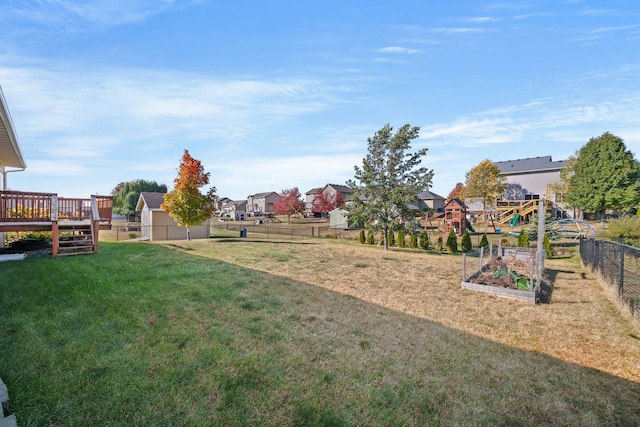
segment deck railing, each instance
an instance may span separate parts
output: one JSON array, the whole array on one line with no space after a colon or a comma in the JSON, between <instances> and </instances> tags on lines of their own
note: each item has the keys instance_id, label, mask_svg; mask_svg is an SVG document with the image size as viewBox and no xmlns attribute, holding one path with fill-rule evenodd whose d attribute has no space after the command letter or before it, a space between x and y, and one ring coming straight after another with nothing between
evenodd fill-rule
<instances>
[{"instance_id":1,"label":"deck railing","mask_svg":"<svg viewBox=\"0 0 640 427\"><path fill-rule=\"evenodd\" d=\"M47 222L57 220L62 221L66 220L79 221L96 219L102 222L111 222L113 199L109 196L94 196L90 199L68 198L59 198L56 194L12 191L5 190L0 192L0 222ZM97 206L99 218L92 218L92 199L94 199Z\"/></svg>"}]
</instances>

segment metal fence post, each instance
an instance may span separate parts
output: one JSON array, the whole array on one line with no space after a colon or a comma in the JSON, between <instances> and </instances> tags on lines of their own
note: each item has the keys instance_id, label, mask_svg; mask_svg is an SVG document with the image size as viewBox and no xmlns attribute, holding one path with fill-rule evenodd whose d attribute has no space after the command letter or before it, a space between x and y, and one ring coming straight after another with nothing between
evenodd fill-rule
<instances>
[{"instance_id":1,"label":"metal fence post","mask_svg":"<svg viewBox=\"0 0 640 427\"><path fill-rule=\"evenodd\" d=\"M618 289L619 295L623 295L624 291L624 267L625 249L623 245L619 244L618 246L620 253L619 273L618 284Z\"/></svg>"}]
</instances>

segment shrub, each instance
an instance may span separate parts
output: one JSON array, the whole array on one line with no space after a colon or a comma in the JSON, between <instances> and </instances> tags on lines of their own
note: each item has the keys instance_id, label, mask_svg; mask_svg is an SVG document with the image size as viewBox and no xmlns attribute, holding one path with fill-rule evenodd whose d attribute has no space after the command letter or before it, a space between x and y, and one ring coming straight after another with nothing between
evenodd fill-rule
<instances>
[{"instance_id":1,"label":"shrub","mask_svg":"<svg viewBox=\"0 0 640 427\"><path fill-rule=\"evenodd\" d=\"M398 233L397 246L401 248L406 246L405 238L405 234L404 230L400 230Z\"/></svg>"},{"instance_id":2,"label":"shrub","mask_svg":"<svg viewBox=\"0 0 640 427\"><path fill-rule=\"evenodd\" d=\"M489 244L488 239L486 234L483 234L483 235L480 242L479 247L485 247L489 246Z\"/></svg>"},{"instance_id":3,"label":"shrub","mask_svg":"<svg viewBox=\"0 0 640 427\"><path fill-rule=\"evenodd\" d=\"M418 241L416 233L415 232L409 235L408 246L410 248L417 248L418 244Z\"/></svg>"},{"instance_id":4,"label":"shrub","mask_svg":"<svg viewBox=\"0 0 640 427\"><path fill-rule=\"evenodd\" d=\"M436 243L436 251L442 251L443 249L443 237L441 236L439 236Z\"/></svg>"},{"instance_id":5,"label":"shrub","mask_svg":"<svg viewBox=\"0 0 640 427\"><path fill-rule=\"evenodd\" d=\"M549 239L547 233L545 233L543 239L543 246L547 258L551 258L553 255L553 250Z\"/></svg>"},{"instance_id":6,"label":"shrub","mask_svg":"<svg viewBox=\"0 0 640 427\"><path fill-rule=\"evenodd\" d=\"M446 246L451 253L457 253L458 251L457 237L454 230L451 230L449 234L447 239Z\"/></svg>"},{"instance_id":7,"label":"shrub","mask_svg":"<svg viewBox=\"0 0 640 427\"><path fill-rule=\"evenodd\" d=\"M424 250L425 250L429 249L430 243L428 235L426 231L422 231L420 234L419 239L419 247Z\"/></svg>"},{"instance_id":8,"label":"shrub","mask_svg":"<svg viewBox=\"0 0 640 427\"><path fill-rule=\"evenodd\" d=\"M469 230L465 230L462 236L461 245L462 252L467 253L465 252L470 252L472 249L472 243L470 235L468 231Z\"/></svg>"},{"instance_id":9,"label":"shrub","mask_svg":"<svg viewBox=\"0 0 640 427\"><path fill-rule=\"evenodd\" d=\"M366 239L365 236L365 230L363 229L361 229L359 233L358 239L359 243L364 244Z\"/></svg>"},{"instance_id":10,"label":"shrub","mask_svg":"<svg viewBox=\"0 0 640 427\"><path fill-rule=\"evenodd\" d=\"M528 233L525 231L521 231L521 232L518 237L517 246L517 247L521 247L528 248L529 246L529 240Z\"/></svg>"},{"instance_id":11,"label":"shrub","mask_svg":"<svg viewBox=\"0 0 640 427\"><path fill-rule=\"evenodd\" d=\"M503 246L511 246L511 242L506 238L502 238L500 242L500 245Z\"/></svg>"},{"instance_id":12,"label":"shrub","mask_svg":"<svg viewBox=\"0 0 640 427\"><path fill-rule=\"evenodd\" d=\"M604 237L613 240L623 239L626 244L637 246L640 242L640 217L625 216L612 220L608 223L607 229L602 231L600 234Z\"/></svg>"},{"instance_id":13,"label":"shrub","mask_svg":"<svg viewBox=\"0 0 640 427\"><path fill-rule=\"evenodd\" d=\"M387 236L387 242L389 247L395 246L396 244L394 231L392 229L388 229Z\"/></svg>"},{"instance_id":14,"label":"shrub","mask_svg":"<svg viewBox=\"0 0 640 427\"><path fill-rule=\"evenodd\" d=\"M374 245L375 243L374 233L373 230L369 229L368 229L367 233L366 242L368 245Z\"/></svg>"}]
</instances>

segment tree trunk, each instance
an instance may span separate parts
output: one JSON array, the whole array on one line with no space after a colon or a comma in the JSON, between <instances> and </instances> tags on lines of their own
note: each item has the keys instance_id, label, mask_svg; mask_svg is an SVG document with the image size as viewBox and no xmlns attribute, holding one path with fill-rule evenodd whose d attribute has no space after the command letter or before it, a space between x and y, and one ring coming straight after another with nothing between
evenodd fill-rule
<instances>
[{"instance_id":1,"label":"tree trunk","mask_svg":"<svg viewBox=\"0 0 640 427\"><path fill-rule=\"evenodd\" d=\"M187 240L190 241L190 230L189 226L186 227L187 235Z\"/></svg>"},{"instance_id":2,"label":"tree trunk","mask_svg":"<svg viewBox=\"0 0 640 427\"><path fill-rule=\"evenodd\" d=\"M388 250L388 237L387 239L388 233L388 228L389 227L385 226L383 228L383 235L384 249L387 250Z\"/></svg>"}]
</instances>

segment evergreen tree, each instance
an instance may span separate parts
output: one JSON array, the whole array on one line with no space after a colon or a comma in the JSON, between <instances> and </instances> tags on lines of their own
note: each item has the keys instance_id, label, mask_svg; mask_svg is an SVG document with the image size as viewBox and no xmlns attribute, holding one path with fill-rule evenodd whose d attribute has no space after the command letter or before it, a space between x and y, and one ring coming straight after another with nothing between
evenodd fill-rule
<instances>
[{"instance_id":1,"label":"evergreen tree","mask_svg":"<svg viewBox=\"0 0 640 427\"><path fill-rule=\"evenodd\" d=\"M528 248L530 245L529 241L528 234L525 230L522 230L518 237L517 246L518 247Z\"/></svg>"},{"instance_id":2,"label":"evergreen tree","mask_svg":"<svg viewBox=\"0 0 640 427\"><path fill-rule=\"evenodd\" d=\"M436 243L436 251L441 252L443 249L443 237L441 236L439 236Z\"/></svg>"},{"instance_id":3,"label":"evergreen tree","mask_svg":"<svg viewBox=\"0 0 640 427\"><path fill-rule=\"evenodd\" d=\"M413 249L417 248L418 244L418 240L415 232L414 232L410 234L408 244L409 248L413 248Z\"/></svg>"},{"instance_id":4,"label":"evergreen tree","mask_svg":"<svg viewBox=\"0 0 640 427\"><path fill-rule=\"evenodd\" d=\"M462 252L466 253L471 251L472 249L472 243L470 235L468 231L469 230L465 230L462 236L461 245Z\"/></svg>"},{"instance_id":5,"label":"evergreen tree","mask_svg":"<svg viewBox=\"0 0 640 427\"><path fill-rule=\"evenodd\" d=\"M387 234L387 240L388 246L392 247L396 245L395 239L395 235L393 229L389 228Z\"/></svg>"},{"instance_id":6,"label":"evergreen tree","mask_svg":"<svg viewBox=\"0 0 640 427\"><path fill-rule=\"evenodd\" d=\"M374 232L372 229L368 229L367 232L366 243L369 245L374 245L375 243Z\"/></svg>"},{"instance_id":7,"label":"evergreen tree","mask_svg":"<svg viewBox=\"0 0 640 427\"><path fill-rule=\"evenodd\" d=\"M451 253L457 253L458 251L457 237L454 231L455 230L451 230L449 234L447 239L446 246Z\"/></svg>"},{"instance_id":8,"label":"evergreen tree","mask_svg":"<svg viewBox=\"0 0 640 427\"><path fill-rule=\"evenodd\" d=\"M429 248L430 244L429 237L426 231L422 230L419 236L419 247L424 250L430 249Z\"/></svg>"},{"instance_id":9,"label":"evergreen tree","mask_svg":"<svg viewBox=\"0 0 640 427\"><path fill-rule=\"evenodd\" d=\"M159 184L154 181L148 181L140 179L138 180L119 183L112 191L111 193L113 197L113 211L114 213L130 217L137 215L136 206L142 192L149 192L166 193L168 189L165 184Z\"/></svg>"},{"instance_id":10,"label":"evergreen tree","mask_svg":"<svg viewBox=\"0 0 640 427\"><path fill-rule=\"evenodd\" d=\"M483 235L480 242L479 247L485 247L489 246L489 244L488 239L486 234L483 234Z\"/></svg>"},{"instance_id":11,"label":"evergreen tree","mask_svg":"<svg viewBox=\"0 0 640 427\"><path fill-rule=\"evenodd\" d=\"M543 247L545 251L546 257L548 259L552 257L553 257L553 249L550 241L547 234L545 232L543 240Z\"/></svg>"},{"instance_id":12,"label":"evergreen tree","mask_svg":"<svg viewBox=\"0 0 640 427\"><path fill-rule=\"evenodd\" d=\"M365 236L365 231L364 229L360 229L359 234L359 238L358 236L359 243L364 244L366 239Z\"/></svg>"},{"instance_id":13,"label":"evergreen tree","mask_svg":"<svg viewBox=\"0 0 640 427\"><path fill-rule=\"evenodd\" d=\"M406 245L405 238L405 234L404 230L401 229L398 233L397 246L401 248L405 247Z\"/></svg>"},{"instance_id":14,"label":"evergreen tree","mask_svg":"<svg viewBox=\"0 0 640 427\"><path fill-rule=\"evenodd\" d=\"M374 224L382 233L385 249L388 249L387 234L390 228L399 226L405 218L412 218L412 213L408 205L414 203L416 195L430 186L434 171L419 166L428 149L424 148L413 153L409 153L411 141L418 138L419 128L406 124L393 133L393 128L387 124L368 139L368 153L363 160L362 168L355 166L355 179L347 182L352 192L349 207L350 215L364 218L368 224Z\"/></svg>"}]
</instances>

